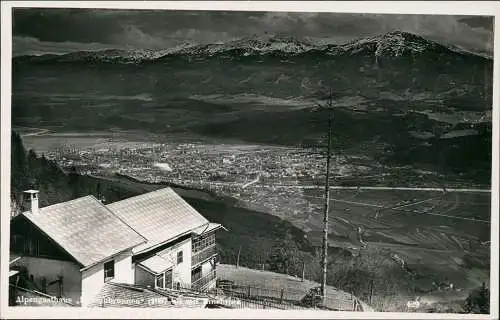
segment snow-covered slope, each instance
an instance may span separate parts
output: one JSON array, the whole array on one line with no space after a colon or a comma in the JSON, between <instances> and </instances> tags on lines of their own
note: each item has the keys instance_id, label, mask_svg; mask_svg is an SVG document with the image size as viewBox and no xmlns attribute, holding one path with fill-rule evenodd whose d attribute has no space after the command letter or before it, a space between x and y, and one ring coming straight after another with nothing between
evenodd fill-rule
<instances>
[{"instance_id":1,"label":"snow-covered slope","mask_svg":"<svg viewBox=\"0 0 500 320\"><path fill-rule=\"evenodd\" d=\"M346 54L353 55L362 53L367 54L374 54L375 56L396 57L422 53L426 51L441 52L448 52L452 51L448 48L435 42L430 41L411 33L396 31L380 36L357 40L340 46L336 46L329 48L330 54Z\"/></svg>"}]
</instances>

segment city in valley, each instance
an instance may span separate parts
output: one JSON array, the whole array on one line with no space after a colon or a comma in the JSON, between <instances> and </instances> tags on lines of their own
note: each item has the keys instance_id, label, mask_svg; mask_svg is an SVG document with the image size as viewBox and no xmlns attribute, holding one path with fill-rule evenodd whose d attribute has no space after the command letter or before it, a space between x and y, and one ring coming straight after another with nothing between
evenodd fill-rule
<instances>
[{"instance_id":1,"label":"city in valley","mask_svg":"<svg viewBox=\"0 0 500 320\"><path fill-rule=\"evenodd\" d=\"M89 134L60 135L45 132L40 135L25 135L24 139L28 147L32 147L47 158L56 161L67 172L74 170L81 174L101 177L120 176L129 177L142 182L160 184L171 184L184 187L212 192L221 196L226 196L238 199L242 205L266 212L292 217L298 213L305 214L319 213L323 205L321 201L325 175L325 147L320 145L313 147L291 147L240 143L236 144L199 141L198 140L160 143L123 141L123 139ZM416 169L411 166L391 167L378 163L361 150L354 151L348 150L349 154L345 152L334 154L331 176L335 181L334 185L350 190L361 186L380 187L397 187L401 185L408 187L432 187L439 192L444 188L461 188L460 182L443 184L443 176L433 171ZM60 138L55 146L51 141L55 136Z\"/></svg>"}]
</instances>

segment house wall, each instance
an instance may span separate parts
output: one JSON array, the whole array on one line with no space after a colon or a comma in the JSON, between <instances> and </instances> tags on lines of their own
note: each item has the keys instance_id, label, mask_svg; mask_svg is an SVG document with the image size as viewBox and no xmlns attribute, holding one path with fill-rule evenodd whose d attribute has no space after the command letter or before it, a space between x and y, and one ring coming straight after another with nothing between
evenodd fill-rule
<instances>
[{"instance_id":1,"label":"house wall","mask_svg":"<svg viewBox=\"0 0 500 320\"><path fill-rule=\"evenodd\" d=\"M174 265L172 269L172 276L174 288L178 281L183 287L190 287L191 283L191 251L192 247L191 238L189 238L181 242L158 253L158 254L172 262ZM182 250L183 252L183 262L177 265L177 253Z\"/></svg>"},{"instance_id":2,"label":"house wall","mask_svg":"<svg viewBox=\"0 0 500 320\"><path fill-rule=\"evenodd\" d=\"M154 288L155 282L155 276L150 273L146 271L142 268L138 266L135 266L135 284L145 286L150 286Z\"/></svg>"},{"instance_id":3,"label":"house wall","mask_svg":"<svg viewBox=\"0 0 500 320\"><path fill-rule=\"evenodd\" d=\"M73 262L67 261L35 257L23 257L19 260L14 265L27 267L28 272L28 276L33 275L33 280L41 290L42 289L41 278L44 277L47 284L58 279L58 275L63 277L63 293L62 298L70 298L72 303L78 305L80 302L81 288L81 277L80 266ZM54 296L59 296L59 287L57 283L51 285L47 285L47 294Z\"/></svg>"},{"instance_id":4,"label":"house wall","mask_svg":"<svg viewBox=\"0 0 500 320\"><path fill-rule=\"evenodd\" d=\"M93 297L101 290L104 284L104 263L114 258L115 264L114 270L115 272L114 277L111 282L134 284L134 271L131 258L132 254L130 250L100 263L82 272L82 305L84 306L92 301Z\"/></svg>"},{"instance_id":5,"label":"house wall","mask_svg":"<svg viewBox=\"0 0 500 320\"><path fill-rule=\"evenodd\" d=\"M118 283L134 284L134 267L132 263L132 256L131 252L121 255L115 259L115 277L112 281Z\"/></svg>"}]
</instances>

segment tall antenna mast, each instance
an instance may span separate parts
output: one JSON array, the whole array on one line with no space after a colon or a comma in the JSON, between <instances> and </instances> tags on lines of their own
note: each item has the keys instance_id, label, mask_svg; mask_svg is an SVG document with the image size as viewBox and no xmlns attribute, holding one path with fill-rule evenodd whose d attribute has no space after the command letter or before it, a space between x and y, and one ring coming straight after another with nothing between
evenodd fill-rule
<instances>
[{"instance_id":1,"label":"tall antenna mast","mask_svg":"<svg viewBox=\"0 0 500 320\"><path fill-rule=\"evenodd\" d=\"M328 243L328 227L329 213L330 205L329 207L330 199L329 191L330 185L329 181L330 175L331 149L332 141L332 133L333 111L332 106L333 102L332 91L330 88L330 91L326 108L328 109L328 134L327 138L328 142L327 148L326 167L325 190L324 218L323 240L322 255L322 269L321 293L323 304L325 303L326 293L327 267Z\"/></svg>"}]
</instances>

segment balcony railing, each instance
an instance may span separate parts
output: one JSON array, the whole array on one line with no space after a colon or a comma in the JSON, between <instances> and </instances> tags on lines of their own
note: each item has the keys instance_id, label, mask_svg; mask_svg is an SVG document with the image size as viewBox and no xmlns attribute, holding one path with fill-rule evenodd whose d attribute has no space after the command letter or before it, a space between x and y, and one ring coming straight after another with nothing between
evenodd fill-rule
<instances>
[{"instance_id":1,"label":"balcony railing","mask_svg":"<svg viewBox=\"0 0 500 320\"><path fill-rule=\"evenodd\" d=\"M194 267L217 253L216 246L212 245L196 253L193 253L192 258L192 263L191 261L192 267Z\"/></svg>"},{"instance_id":2,"label":"balcony railing","mask_svg":"<svg viewBox=\"0 0 500 320\"><path fill-rule=\"evenodd\" d=\"M209 283L215 279L216 279L216 270L212 270L207 274L198 279L193 281L191 285L192 289L199 290L200 290Z\"/></svg>"}]
</instances>

